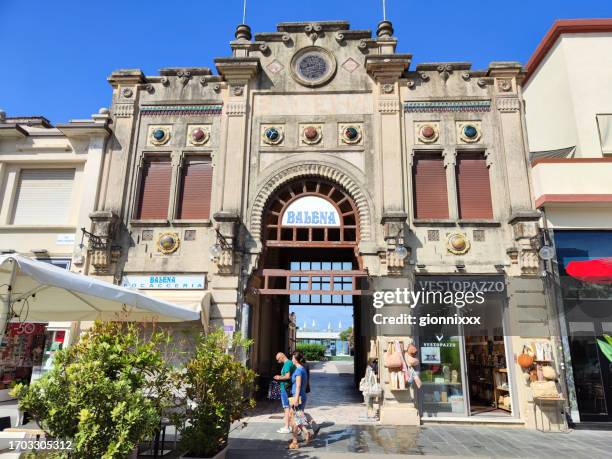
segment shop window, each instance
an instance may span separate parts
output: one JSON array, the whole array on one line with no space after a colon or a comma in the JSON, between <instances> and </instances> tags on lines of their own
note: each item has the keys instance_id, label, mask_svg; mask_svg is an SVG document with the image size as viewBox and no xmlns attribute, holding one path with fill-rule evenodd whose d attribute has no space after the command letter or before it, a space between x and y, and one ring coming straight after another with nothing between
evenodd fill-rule
<instances>
[{"instance_id":1,"label":"shop window","mask_svg":"<svg viewBox=\"0 0 612 459\"><path fill-rule=\"evenodd\" d=\"M171 183L172 171L170 157L166 156L164 157L151 157L146 159L142 171L138 205L136 214L136 218L144 220L157 219L167 219Z\"/></svg>"},{"instance_id":2,"label":"shop window","mask_svg":"<svg viewBox=\"0 0 612 459\"><path fill-rule=\"evenodd\" d=\"M18 225L64 225L70 223L71 202L75 173L75 169L24 169L20 173L16 191L12 223Z\"/></svg>"},{"instance_id":3,"label":"shop window","mask_svg":"<svg viewBox=\"0 0 612 459\"><path fill-rule=\"evenodd\" d=\"M212 165L208 157L194 157L188 159L183 166L181 177L181 185L179 201L179 207L177 215L179 219L208 219L210 216L210 209L212 186Z\"/></svg>"},{"instance_id":4,"label":"shop window","mask_svg":"<svg viewBox=\"0 0 612 459\"><path fill-rule=\"evenodd\" d=\"M443 159L441 154L422 154L415 156L413 170L414 217L418 219L449 219L448 204L448 199L446 175Z\"/></svg>"},{"instance_id":5,"label":"shop window","mask_svg":"<svg viewBox=\"0 0 612 459\"><path fill-rule=\"evenodd\" d=\"M493 214L490 185L489 171L483 154L479 153L460 153L457 157L456 174L457 190L459 210L459 217L462 219L493 219Z\"/></svg>"}]
</instances>

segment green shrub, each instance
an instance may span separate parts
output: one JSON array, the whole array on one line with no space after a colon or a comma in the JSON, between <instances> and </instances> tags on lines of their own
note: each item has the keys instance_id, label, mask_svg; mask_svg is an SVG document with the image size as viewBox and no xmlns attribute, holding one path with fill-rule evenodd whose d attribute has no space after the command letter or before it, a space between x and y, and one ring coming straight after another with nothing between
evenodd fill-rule
<instances>
[{"instance_id":1,"label":"green shrub","mask_svg":"<svg viewBox=\"0 0 612 459\"><path fill-rule=\"evenodd\" d=\"M155 332L149 339L143 339L139 329L133 324L96 322L93 327L81 337L78 343L56 353L52 369L40 379L27 386L19 383L12 392L19 400L20 409L29 412L49 437L72 442L72 450L53 453L52 457L87 459L125 459L144 437L151 436L159 425L162 411L169 399L174 373L165 363L159 348L169 342L169 336Z\"/></svg>"},{"instance_id":2,"label":"green shrub","mask_svg":"<svg viewBox=\"0 0 612 459\"><path fill-rule=\"evenodd\" d=\"M325 355L325 351L326 349L324 345L320 344L312 344L302 343L296 345L296 350L302 352L308 361L316 361L323 360Z\"/></svg>"},{"instance_id":3,"label":"green shrub","mask_svg":"<svg viewBox=\"0 0 612 459\"><path fill-rule=\"evenodd\" d=\"M202 334L197 341L193 358L187 364L182 379L183 386L180 391L184 393L183 405L187 408L186 414L178 425L185 425L181 430L181 446L191 455L198 457L212 457L226 445L231 423L244 417L246 409L254 406L255 402L251 395L254 389L255 372L247 368L238 358L242 351L249 348L252 342L241 338L237 333L232 339L232 353L227 352L228 338L223 330L217 330L207 335Z\"/></svg>"}]
</instances>

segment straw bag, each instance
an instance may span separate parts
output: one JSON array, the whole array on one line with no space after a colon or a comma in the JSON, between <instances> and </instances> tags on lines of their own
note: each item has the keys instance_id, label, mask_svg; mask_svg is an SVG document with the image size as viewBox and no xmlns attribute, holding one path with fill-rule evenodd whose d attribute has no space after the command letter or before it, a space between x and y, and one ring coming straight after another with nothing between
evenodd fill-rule
<instances>
[{"instance_id":1,"label":"straw bag","mask_svg":"<svg viewBox=\"0 0 612 459\"><path fill-rule=\"evenodd\" d=\"M542 397L549 398L559 397L556 385L554 381L536 381L531 383L532 393L534 398L538 397Z\"/></svg>"},{"instance_id":2,"label":"straw bag","mask_svg":"<svg viewBox=\"0 0 612 459\"><path fill-rule=\"evenodd\" d=\"M389 369L397 370L402 368L402 358L401 353L396 352L394 349L393 343L389 343L387 350L384 356L384 366Z\"/></svg>"}]
</instances>

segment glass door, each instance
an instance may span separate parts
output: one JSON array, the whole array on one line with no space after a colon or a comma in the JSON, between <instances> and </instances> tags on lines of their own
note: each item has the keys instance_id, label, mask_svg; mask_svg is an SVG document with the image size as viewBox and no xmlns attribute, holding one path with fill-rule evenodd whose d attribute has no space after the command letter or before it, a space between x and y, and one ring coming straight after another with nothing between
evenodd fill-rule
<instances>
[{"instance_id":1,"label":"glass door","mask_svg":"<svg viewBox=\"0 0 612 459\"><path fill-rule=\"evenodd\" d=\"M463 355L463 338L459 336L424 336L419 341L419 353L421 360L421 377L423 384L420 393L421 414L426 417L462 417L467 416L467 397L465 397L465 386Z\"/></svg>"}]
</instances>

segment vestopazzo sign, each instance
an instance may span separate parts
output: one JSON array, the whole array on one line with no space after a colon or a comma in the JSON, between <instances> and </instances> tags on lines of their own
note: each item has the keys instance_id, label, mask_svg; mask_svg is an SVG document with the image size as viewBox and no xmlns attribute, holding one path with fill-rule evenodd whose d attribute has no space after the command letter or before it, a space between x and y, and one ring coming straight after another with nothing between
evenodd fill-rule
<instances>
[{"instance_id":1,"label":"vestopazzo sign","mask_svg":"<svg viewBox=\"0 0 612 459\"><path fill-rule=\"evenodd\" d=\"M336 208L328 201L322 198L315 196L306 196L296 200L289 205L283 214L282 221L282 226L296 226L301 227L306 226L313 227L336 227L340 226L340 217Z\"/></svg>"}]
</instances>

